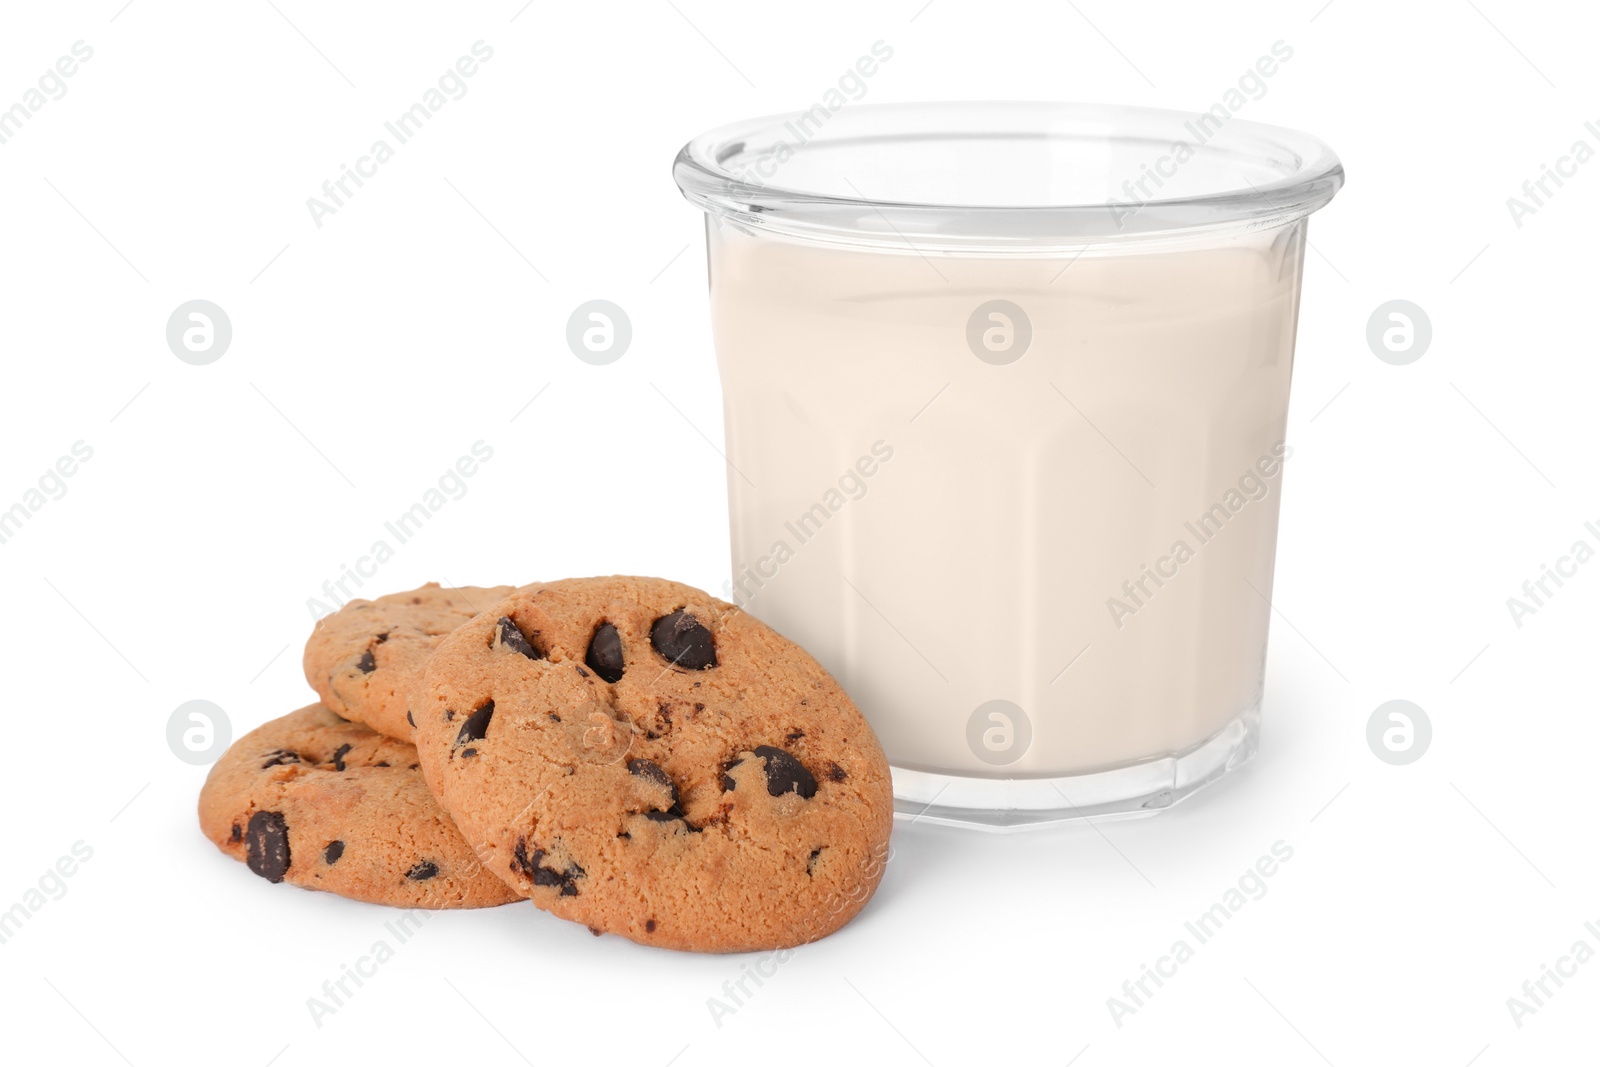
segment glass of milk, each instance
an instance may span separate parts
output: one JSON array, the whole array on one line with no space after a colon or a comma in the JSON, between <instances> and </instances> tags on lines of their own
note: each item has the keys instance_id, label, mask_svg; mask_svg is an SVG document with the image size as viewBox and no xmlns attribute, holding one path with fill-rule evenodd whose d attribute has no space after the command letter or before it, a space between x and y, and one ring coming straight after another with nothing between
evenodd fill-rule
<instances>
[{"instance_id":1,"label":"glass of milk","mask_svg":"<svg viewBox=\"0 0 1600 1067\"><path fill-rule=\"evenodd\" d=\"M808 649L840 680L876 730L893 767L898 809L921 818L1005 829L1092 815L1149 813L1168 807L1247 761L1256 749L1281 488L1290 456L1285 430L1307 217L1330 200L1344 180L1337 156L1312 136L1235 119L1223 106L1203 115L1092 105L969 103L838 107L741 122L691 140L675 161L677 184L706 214L713 330L724 392L734 574L723 594Z\"/></svg>"}]
</instances>

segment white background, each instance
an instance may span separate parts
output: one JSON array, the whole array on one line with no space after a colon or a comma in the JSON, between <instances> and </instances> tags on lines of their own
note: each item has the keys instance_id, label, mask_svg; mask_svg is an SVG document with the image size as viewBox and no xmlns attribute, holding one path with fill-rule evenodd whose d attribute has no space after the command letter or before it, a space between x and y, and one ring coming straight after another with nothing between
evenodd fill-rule
<instances>
[{"instance_id":1,"label":"white background","mask_svg":"<svg viewBox=\"0 0 1600 1067\"><path fill-rule=\"evenodd\" d=\"M1600 866L1594 850L1598 561L1516 628L1504 603L1598 521L1594 235L1600 161L1589 163L1519 229L1505 201L1582 138L1600 147L1592 9L1507 1L1177 3L715 3L343 5L97 0L0 14L0 107L14 103L79 39L94 55L0 152L0 296L5 362L0 508L11 506L79 439L94 455L0 552L9 766L1 781L0 911L19 901L80 840L93 854L0 950L0 1016L8 1060L114 1064L380 1062L883 1062L1510 1064L1593 1062L1600 961L1588 963L1518 1028L1505 1001L1600 922ZM164 725L183 700L215 700L240 733L309 701L298 663L314 596L480 439L495 457L363 591L618 572L661 574L717 590L728 575L720 401L709 336L700 220L670 182L670 159L686 138L734 118L810 106L878 39L894 48L865 99L1029 98L1209 107L1278 39L1295 53L1242 116L1312 130L1342 154L1350 183L1310 227L1262 752L1245 772L1162 817L1001 837L901 822L883 889L849 928L794 955L719 1027L706 1002L757 960L650 951L520 906L436 916L337 1013L314 1025L305 1001L384 936L388 912L255 879L199 835L193 808L205 771L171 755ZM430 124L319 230L304 205L481 38L495 54ZM1281 839L1294 855L1225 929L1118 1028L1106 1004ZM564 345L566 316L591 297L617 301L633 318L633 347L611 367L585 366ZM1380 763L1364 740L1368 715L1393 697L1417 701L1434 723L1432 748L1409 767ZM1417 302L1433 320L1432 348L1409 367L1380 363L1363 337L1372 309L1395 297ZM212 366L180 363L163 338L172 309L195 297L218 302L233 321L232 347Z\"/></svg>"}]
</instances>

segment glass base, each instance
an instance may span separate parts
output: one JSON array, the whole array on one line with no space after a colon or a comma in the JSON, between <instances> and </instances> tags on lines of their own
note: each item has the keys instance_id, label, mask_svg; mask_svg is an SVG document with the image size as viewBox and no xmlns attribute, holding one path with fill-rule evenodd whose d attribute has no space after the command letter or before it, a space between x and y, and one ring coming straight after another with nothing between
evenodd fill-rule
<instances>
[{"instance_id":1,"label":"glass base","mask_svg":"<svg viewBox=\"0 0 1600 1067\"><path fill-rule=\"evenodd\" d=\"M1157 814L1248 762L1258 750L1259 703L1246 710L1211 737L1185 752L1105 771L1054 778L999 779L949 775L891 767L897 815L906 820L963 826L998 832L1008 832L1056 824L1084 817L1131 817Z\"/></svg>"}]
</instances>

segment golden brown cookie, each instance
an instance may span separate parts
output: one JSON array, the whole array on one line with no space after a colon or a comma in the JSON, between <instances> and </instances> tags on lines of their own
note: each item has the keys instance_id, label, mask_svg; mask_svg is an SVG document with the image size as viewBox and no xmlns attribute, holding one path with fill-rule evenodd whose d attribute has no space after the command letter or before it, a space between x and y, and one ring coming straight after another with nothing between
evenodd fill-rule
<instances>
[{"instance_id":1,"label":"golden brown cookie","mask_svg":"<svg viewBox=\"0 0 1600 1067\"><path fill-rule=\"evenodd\" d=\"M303 660L304 676L328 708L343 717L360 722L392 738L409 741L412 731L406 720L406 691L441 640L476 614L513 591L513 586L479 587L442 587L436 582L417 589L368 600L354 600L318 621L306 647Z\"/></svg>"},{"instance_id":2,"label":"golden brown cookie","mask_svg":"<svg viewBox=\"0 0 1600 1067\"><path fill-rule=\"evenodd\" d=\"M352 899L407 908L464 908L494 906L518 899L503 882L483 869L470 847L434 799L422 778L413 746L387 738L363 726L344 721L320 705L311 705L262 726L235 742L212 768L199 798L201 829L217 846L266 880L332 892Z\"/></svg>"},{"instance_id":3,"label":"golden brown cookie","mask_svg":"<svg viewBox=\"0 0 1600 1067\"><path fill-rule=\"evenodd\" d=\"M546 911L647 944L695 951L742 951L794 946L832 933L860 911L882 877L893 814L889 767L873 733L842 689L807 653L740 609L682 584L651 578L610 577L561 581L522 588L444 640L411 693L416 743L426 780L490 870Z\"/></svg>"}]
</instances>

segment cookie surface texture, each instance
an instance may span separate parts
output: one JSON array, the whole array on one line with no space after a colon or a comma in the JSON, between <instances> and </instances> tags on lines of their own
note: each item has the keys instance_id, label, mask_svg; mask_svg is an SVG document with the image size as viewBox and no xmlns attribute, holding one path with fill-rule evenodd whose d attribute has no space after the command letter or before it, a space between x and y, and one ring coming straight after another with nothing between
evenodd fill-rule
<instances>
[{"instance_id":1,"label":"cookie surface texture","mask_svg":"<svg viewBox=\"0 0 1600 1067\"><path fill-rule=\"evenodd\" d=\"M892 820L890 772L877 740L853 703L813 657L750 615L691 587L659 579L615 577L570 580L523 587L449 637L429 662L411 697L419 756L427 781L491 870L546 911L645 944L692 951L745 951L795 946L832 933L860 911L883 875Z\"/></svg>"},{"instance_id":2,"label":"cookie surface texture","mask_svg":"<svg viewBox=\"0 0 1600 1067\"><path fill-rule=\"evenodd\" d=\"M346 719L360 722L389 737L409 742L412 730L406 719L406 692L442 639L479 612L511 593L515 587L445 587L431 583L417 589L368 600L353 600L318 621L303 654L304 675L325 706Z\"/></svg>"},{"instance_id":3,"label":"cookie surface texture","mask_svg":"<svg viewBox=\"0 0 1600 1067\"><path fill-rule=\"evenodd\" d=\"M212 768L199 799L200 828L222 850L265 879L330 892L357 900L400 907L436 909L492 906L519 899L502 881L487 871L426 787L413 746L383 736L359 724L344 721L320 705L312 705L268 723L237 740Z\"/></svg>"}]
</instances>

